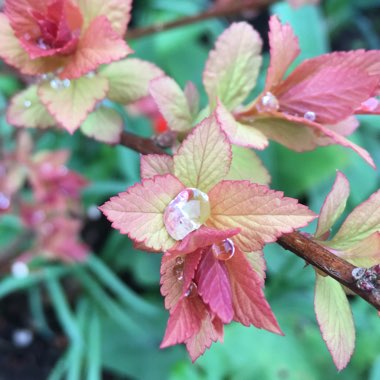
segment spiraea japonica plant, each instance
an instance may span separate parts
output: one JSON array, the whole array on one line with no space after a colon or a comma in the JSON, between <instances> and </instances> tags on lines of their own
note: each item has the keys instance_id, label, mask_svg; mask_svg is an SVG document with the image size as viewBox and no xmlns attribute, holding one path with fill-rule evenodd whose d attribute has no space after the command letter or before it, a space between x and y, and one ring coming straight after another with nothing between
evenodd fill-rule
<instances>
[{"instance_id":1,"label":"spiraea japonica plant","mask_svg":"<svg viewBox=\"0 0 380 380\"><path fill-rule=\"evenodd\" d=\"M336 179L317 216L315 202L306 207L307 198L285 196L280 182L271 183L271 177L282 170L283 161L268 162L266 152L274 146L302 153L328 146L342 146L366 161L357 161L376 178L377 155L373 156L352 135L360 126L360 115L379 115L380 51L363 49L328 53L300 61L301 46L292 27L275 14L269 18L268 35L261 34L247 21L233 21L215 40L204 66L201 86L176 78L169 66L139 58L139 44L134 54L127 29L134 7L144 6L130 0L5 0L0 19L0 55L9 70L16 70L25 87L12 96L3 111L10 128L0 136L0 218L18 223L19 238L5 247L2 261L10 275L4 278L5 290L0 286L0 295L46 282L51 302L70 342L62 371L78 379L92 367L86 351L94 347L99 360L101 335L106 335L110 319L130 335L135 331L147 341L153 341L139 324L140 320L156 329L154 319L161 311L128 288L135 285L135 279L119 277L114 262L138 249L160 260L160 268L155 269L152 286L160 290L165 309L166 329L158 332L162 348L184 343L193 363L216 341L222 342L226 326L236 322L287 337L287 330L281 326L281 307L274 312L264 293L267 279L264 248L274 242L299 256L316 274L314 305L316 321L338 371L346 367L355 349L355 326L349 298L354 295L380 311L380 196L378 190L350 203L351 212L344 212L351 188L343 167L337 167ZM205 18L261 9L262 3L219 1L206 12ZM140 120L142 115L154 122L149 138L141 136ZM174 27L169 21L151 29L135 29L138 36ZM103 213L107 220L91 234L86 232ZM138 153L138 174L132 174L137 163L124 150L126 146ZM61 286L60 277L70 274L74 285ZM128 268L133 274L138 265L137 259ZM191 16L182 23L196 22L198 18ZM292 6L302 6L305 1L291 1ZM262 51L267 36L269 52ZM318 196L329 192L325 186ZM91 315L88 327L85 315Z\"/></svg>"}]
</instances>

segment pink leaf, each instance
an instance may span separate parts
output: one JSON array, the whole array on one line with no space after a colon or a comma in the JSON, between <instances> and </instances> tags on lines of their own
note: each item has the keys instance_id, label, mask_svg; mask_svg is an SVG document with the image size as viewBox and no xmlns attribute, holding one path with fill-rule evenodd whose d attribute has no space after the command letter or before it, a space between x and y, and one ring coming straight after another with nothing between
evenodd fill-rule
<instances>
[{"instance_id":1,"label":"pink leaf","mask_svg":"<svg viewBox=\"0 0 380 380\"><path fill-rule=\"evenodd\" d=\"M315 214L306 207L298 203L296 199L284 197L282 192L277 192L269 189L268 187L251 183L247 181L222 181L213 188L209 193L209 197L211 206L211 215L207 223L210 227L214 227L218 229L237 228L242 230L234 239L239 247L246 252L259 250L267 243L276 241L279 236L305 226L315 218Z\"/></svg>"},{"instance_id":2,"label":"pink leaf","mask_svg":"<svg viewBox=\"0 0 380 380\"><path fill-rule=\"evenodd\" d=\"M208 304L213 313L214 313L220 318L223 323L229 323L232 321L234 313L233 312L231 290L227 271L224 263L214 257L210 248L205 254L197 270L197 277L198 291L204 302Z\"/></svg>"},{"instance_id":3,"label":"pink leaf","mask_svg":"<svg viewBox=\"0 0 380 380\"><path fill-rule=\"evenodd\" d=\"M173 246L175 242L168 234L163 221L163 214L166 207L184 187L176 178L171 175L157 176L152 179L144 179L141 184L137 184L131 187L125 192L121 193L100 207L101 210L112 223L113 228L119 229L121 233L127 234L133 240L140 242L144 242L145 245L155 250L160 250L164 251L169 249Z\"/></svg>"},{"instance_id":4,"label":"pink leaf","mask_svg":"<svg viewBox=\"0 0 380 380\"><path fill-rule=\"evenodd\" d=\"M261 250L259 251L244 253L246 259L249 263L250 264L252 269L256 272L260 281L261 286L264 287L266 275L265 270L266 272L266 263L263 252Z\"/></svg>"},{"instance_id":5,"label":"pink leaf","mask_svg":"<svg viewBox=\"0 0 380 380\"><path fill-rule=\"evenodd\" d=\"M261 150L267 147L269 143L265 133L251 126L240 123L234 119L233 115L228 111L224 107L221 103L218 103L215 113L220 126L227 135L232 144L245 147L249 147Z\"/></svg>"},{"instance_id":6,"label":"pink leaf","mask_svg":"<svg viewBox=\"0 0 380 380\"><path fill-rule=\"evenodd\" d=\"M341 285L330 277L326 277L316 274L315 303L315 309L316 315L321 331L322 335L333 358L335 364L339 371L345 368L351 357L355 346L355 330L351 310L346 296Z\"/></svg>"},{"instance_id":7,"label":"pink leaf","mask_svg":"<svg viewBox=\"0 0 380 380\"><path fill-rule=\"evenodd\" d=\"M194 251L199 248L210 246L214 243L219 242L225 239L233 237L241 231L238 228L226 230L219 230L207 227L208 226L201 226L199 229L194 231L188 235L181 241L176 243L174 247L169 250L170 253L187 254Z\"/></svg>"},{"instance_id":8,"label":"pink leaf","mask_svg":"<svg viewBox=\"0 0 380 380\"><path fill-rule=\"evenodd\" d=\"M102 64L107 64L125 57L133 52L124 41L113 29L108 19L104 16L99 16L93 20L80 40L74 55L72 56L62 72L59 76L63 79L67 78L71 79L80 77L96 69Z\"/></svg>"},{"instance_id":9,"label":"pink leaf","mask_svg":"<svg viewBox=\"0 0 380 380\"><path fill-rule=\"evenodd\" d=\"M213 115L200 123L185 140L174 157L174 167L175 175L188 187L194 187L206 193L227 174L230 168L231 160L232 156L230 143Z\"/></svg>"},{"instance_id":10,"label":"pink leaf","mask_svg":"<svg viewBox=\"0 0 380 380\"><path fill-rule=\"evenodd\" d=\"M198 333L189 338L186 342L186 347L193 363L194 363L199 356L203 354L206 349L210 347L212 343L218 341L218 340L223 341L223 324L218 317L212 318L208 312L202 320L201 328Z\"/></svg>"},{"instance_id":11,"label":"pink leaf","mask_svg":"<svg viewBox=\"0 0 380 380\"><path fill-rule=\"evenodd\" d=\"M318 221L317 229L315 235L316 238L320 238L326 234L328 234L331 228L342 214L346 206L346 203L349 196L350 190L349 183L347 179L342 173L338 171L334 184L331 191L326 198L322 207Z\"/></svg>"},{"instance_id":12,"label":"pink leaf","mask_svg":"<svg viewBox=\"0 0 380 380\"><path fill-rule=\"evenodd\" d=\"M230 260L226 261L226 265L229 275L231 285L234 313L234 319L246 326L252 325L278 334L282 334L281 330L271 309L263 293L261 286L262 281L256 273L251 267L249 263L240 250L235 246L236 249L235 254Z\"/></svg>"},{"instance_id":13,"label":"pink leaf","mask_svg":"<svg viewBox=\"0 0 380 380\"><path fill-rule=\"evenodd\" d=\"M163 348L180 343L182 343L198 332L201 327L202 319L204 314L200 307L201 302L198 296L194 298L184 298L180 299L171 314L168 321L165 335L161 344L160 347Z\"/></svg>"},{"instance_id":14,"label":"pink leaf","mask_svg":"<svg viewBox=\"0 0 380 380\"><path fill-rule=\"evenodd\" d=\"M156 154L151 154L147 155L143 155L140 162L141 168L141 179L147 178L151 178L157 175L173 174L174 170L174 165L173 158L169 156Z\"/></svg>"},{"instance_id":15,"label":"pink leaf","mask_svg":"<svg viewBox=\"0 0 380 380\"><path fill-rule=\"evenodd\" d=\"M265 89L268 91L281 82L286 72L291 64L299 54L300 50L298 40L289 24L282 25L277 16L272 16L269 22L270 30L269 34L270 54L270 68L269 66Z\"/></svg>"},{"instance_id":16,"label":"pink leaf","mask_svg":"<svg viewBox=\"0 0 380 380\"><path fill-rule=\"evenodd\" d=\"M292 73L274 92L280 104L281 111L302 116L310 111L315 113L317 122L325 124L334 124L352 115L361 105L365 101L374 94L379 82L379 75L370 75L364 61L361 67L357 63L363 55L364 59L366 52L358 51L356 55L352 53L348 55L325 55L323 62L318 58L305 61L299 66Z\"/></svg>"}]
</instances>

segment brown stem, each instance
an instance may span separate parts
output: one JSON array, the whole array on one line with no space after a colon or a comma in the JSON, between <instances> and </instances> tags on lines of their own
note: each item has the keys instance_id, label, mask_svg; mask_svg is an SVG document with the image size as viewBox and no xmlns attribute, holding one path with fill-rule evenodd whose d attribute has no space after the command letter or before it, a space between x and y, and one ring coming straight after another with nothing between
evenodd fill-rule
<instances>
[{"instance_id":1,"label":"brown stem","mask_svg":"<svg viewBox=\"0 0 380 380\"><path fill-rule=\"evenodd\" d=\"M235 1L225 5L212 7L204 12L196 15L184 17L170 22L157 24L143 28L133 29L127 32L126 39L136 39L141 37L184 26L202 21L213 18L231 16L247 10L251 10L257 11L270 5L279 0L235 0Z\"/></svg>"},{"instance_id":2,"label":"brown stem","mask_svg":"<svg viewBox=\"0 0 380 380\"><path fill-rule=\"evenodd\" d=\"M153 140L148 138L144 138L125 131L121 134L121 139L119 144L126 147L136 151L142 154L167 154L164 150L157 146Z\"/></svg>"},{"instance_id":3,"label":"brown stem","mask_svg":"<svg viewBox=\"0 0 380 380\"><path fill-rule=\"evenodd\" d=\"M378 310L380 310L380 301L376 299L372 293L360 290L356 285L356 280L352 277L352 272L356 267L332 253L311 239L299 232L296 231L292 233L284 235L277 241L279 245L297 255L313 266L318 268L327 275L333 278L371 304Z\"/></svg>"},{"instance_id":4,"label":"brown stem","mask_svg":"<svg viewBox=\"0 0 380 380\"><path fill-rule=\"evenodd\" d=\"M278 239L277 243L287 250L288 250L300 257L310 264L317 268L340 283L345 286L372 305L378 310L380 310L380 300L376 299L372 293L363 291L356 286L356 282L351 273L356 267L332 253L302 233L296 231L285 235ZM167 154L155 145L152 140L139 137L128 133L124 133L121 144L144 154L156 153Z\"/></svg>"}]
</instances>

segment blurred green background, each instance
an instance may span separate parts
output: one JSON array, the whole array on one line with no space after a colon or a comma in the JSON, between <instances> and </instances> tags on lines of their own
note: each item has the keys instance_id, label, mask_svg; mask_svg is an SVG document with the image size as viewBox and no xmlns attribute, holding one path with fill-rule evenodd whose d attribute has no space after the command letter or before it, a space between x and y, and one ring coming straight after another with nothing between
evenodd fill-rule
<instances>
[{"instance_id":1,"label":"blurred green background","mask_svg":"<svg viewBox=\"0 0 380 380\"><path fill-rule=\"evenodd\" d=\"M57 357L62 357L49 378L58 380L60 372L66 367L70 379L191 379L272 380L357 379L380 380L380 325L376 311L360 299L351 300L357 331L357 343L354 356L347 369L338 374L317 327L313 306L314 271L298 258L275 245L268 246L265 251L268 267L266 293L286 337L279 337L263 331L234 324L227 326L224 343L215 344L193 366L183 347L158 350L168 316L159 292L159 274L160 256L136 251L129 240L115 231L111 231L108 222L101 220L89 220L83 233L85 240L91 242L95 253L102 258L75 269L52 264L44 275L23 280L5 277L0 283L1 311L6 314L6 306L17 296L17 301L25 303L25 316L19 324L33 326L37 342L50 342L56 331L63 331L69 338L68 351L56 347L57 355L45 364L49 372ZM202 90L202 71L209 52L216 38L231 21L245 19L252 23L266 42L270 12L278 14L282 20L290 22L300 40L302 53L298 61L330 51L361 48L380 49L380 0L326 0L319 6L305 6L295 11L282 1L259 15L249 15L208 21L131 41L136 56L154 62L183 86L190 79ZM267 150L259 153L272 175L272 188L282 190L288 195L298 198L318 212L339 168L350 180L352 191L348 206L348 211L379 188L380 176L355 154L341 147L320 148L315 151L299 154L272 143ZM86 209L92 210L113 195L139 180L139 154L121 147L108 147L89 140L78 133L71 137L64 132L50 131L39 137L39 147L53 149L65 147L73 151L70 167L85 175L92 182L82 195ZM205 0L135 0L132 27L140 27L200 12L211 4ZM361 117L361 126L352 138L369 151L380 167L380 117ZM0 246L4 246L18 235L21 227L14 217L3 217L0 222ZM4 111L9 96L20 86L15 78L4 72L0 76L0 107ZM132 117L122 110L127 130L146 136L151 134L150 121L141 117ZM1 137L11 143L12 130L2 117L0 124ZM73 300L64 293L71 281L84 292ZM46 291L54 301L50 308L44 306ZM268 60L266 51L265 64L258 85L262 85ZM7 355L6 349L0 345L0 354ZM2 372L3 360L0 360L0 379ZM57 281L64 276L66 281Z\"/></svg>"}]
</instances>

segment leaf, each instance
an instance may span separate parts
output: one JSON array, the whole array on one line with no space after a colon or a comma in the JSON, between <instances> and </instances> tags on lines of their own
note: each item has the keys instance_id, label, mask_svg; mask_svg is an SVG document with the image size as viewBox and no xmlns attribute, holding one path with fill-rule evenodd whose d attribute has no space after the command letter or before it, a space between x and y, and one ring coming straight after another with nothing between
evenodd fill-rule
<instances>
[{"instance_id":1,"label":"leaf","mask_svg":"<svg viewBox=\"0 0 380 380\"><path fill-rule=\"evenodd\" d=\"M0 12L0 44L1 48L0 53L0 57L8 64L18 69L22 74L29 75L36 75L54 71L61 67L64 62L63 58L50 57L31 60L28 54L21 45L10 25L9 21L6 15Z\"/></svg>"},{"instance_id":2,"label":"leaf","mask_svg":"<svg viewBox=\"0 0 380 380\"><path fill-rule=\"evenodd\" d=\"M121 37L113 29L107 17L103 16L99 16L93 20L80 39L75 52L59 75L61 79L69 78L70 79L79 78L83 75L97 69L102 64L108 64L124 57L133 52Z\"/></svg>"},{"instance_id":3,"label":"leaf","mask_svg":"<svg viewBox=\"0 0 380 380\"><path fill-rule=\"evenodd\" d=\"M201 301L200 301L198 297L193 298L183 298L178 302L170 316L167 325L165 335L159 348L164 348L173 345L184 342L199 331L202 321L203 314L200 308Z\"/></svg>"},{"instance_id":4,"label":"leaf","mask_svg":"<svg viewBox=\"0 0 380 380\"><path fill-rule=\"evenodd\" d=\"M110 22L114 30L122 37L124 36L126 29L131 17L132 0L109 0L105 1L99 0L77 0L77 3L81 10L84 17L84 28L86 28L91 22L94 18L101 16L106 16Z\"/></svg>"},{"instance_id":5,"label":"leaf","mask_svg":"<svg viewBox=\"0 0 380 380\"><path fill-rule=\"evenodd\" d=\"M115 144L119 142L121 133L123 130L123 120L117 111L107 107L101 106L87 116L87 118L80 127L82 132L89 137L94 138L95 140L111 144Z\"/></svg>"},{"instance_id":6,"label":"leaf","mask_svg":"<svg viewBox=\"0 0 380 380\"><path fill-rule=\"evenodd\" d=\"M234 312L234 320L241 323L246 326L253 325L258 328L262 328L278 334L282 334L281 330L265 297L261 287L262 281L252 268L242 252L235 246L235 254L230 260L226 261L226 266L228 271L231 287Z\"/></svg>"},{"instance_id":7,"label":"leaf","mask_svg":"<svg viewBox=\"0 0 380 380\"><path fill-rule=\"evenodd\" d=\"M269 23L270 30L269 33L270 57L270 65L268 71L265 88L269 91L273 87L274 87L280 83L289 67L299 54L300 50L298 40L293 31L292 27L288 24L282 25L277 16L271 16Z\"/></svg>"},{"instance_id":8,"label":"leaf","mask_svg":"<svg viewBox=\"0 0 380 380\"><path fill-rule=\"evenodd\" d=\"M158 67L151 63L146 61L134 58L130 58L109 64L100 69L100 75L101 75L108 79L110 89L107 97L111 100L124 105L132 103L148 95L149 93L148 87L151 80L164 74Z\"/></svg>"},{"instance_id":9,"label":"leaf","mask_svg":"<svg viewBox=\"0 0 380 380\"><path fill-rule=\"evenodd\" d=\"M169 250L170 253L183 254L187 254L192 252L199 248L203 248L231 237L234 236L240 232L240 229L237 228L228 230L217 230L203 225L203 226L187 235L182 241L176 243L173 248Z\"/></svg>"},{"instance_id":10,"label":"leaf","mask_svg":"<svg viewBox=\"0 0 380 380\"><path fill-rule=\"evenodd\" d=\"M255 86L262 60L261 54L262 42L258 33L247 23L243 22L234 23L225 31L221 35L216 42L214 50L210 52L208 60L205 67L203 78L203 82L210 101L211 106L215 107L218 98L228 110L232 110L243 102Z\"/></svg>"},{"instance_id":11,"label":"leaf","mask_svg":"<svg viewBox=\"0 0 380 380\"><path fill-rule=\"evenodd\" d=\"M254 251L256 252L252 252L244 253L245 255L246 260L250 263L251 267L257 274L260 280L261 286L264 287L265 280L266 276L266 263L263 252L261 251Z\"/></svg>"},{"instance_id":12,"label":"leaf","mask_svg":"<svg viewBox=\"0 0 380 380\"><path fill-rule=\"evenodd\" d=\"M171 175L157 176L152 179L144 179L141 184L137 184L131 187L125 192L121 193L117 196L113 197L100 208L102 211L112 223L112 227L129 236L132 240L143 243L151 249L164 251L169 249L173 246L175 242L169 235L166 230L163 219L163 214L166 207L178 194L184 188L181 182Z\"/></svg>"},{"instance_id":13,"label":"leaf","mask_svg":"<svg viewBox=\"0 0 380 380\"><path fill-rule=\"evenodd\" d=\"M220 102L216 109L216 116L218 121L220 125L223 130L227 135L232 144L234 144L245 147L249 147L261 150L267 147L269 143L264 131L257 130L253 124L253 126L247 125L236 121L231 113L226 110Z\"/></svg>"},{"instance_id":14,"label":"leaf","mask_svg":"<svg viewBox=\"0 0 380 380\"><path fill-rule=\"evenodd\" d=\"M185 140L180 147L174 157L174 167L175 175L188 187L193 187L205 192L209 190L227 174L230 168L231 158L231 147L225 135L220 128L215 118L211 116L200 123Z\"/></svg>"},{"instance_id":15,"label":"leaf","mask_svg":"<svg viewBox=\"0 0 380 380\"><path fill-rule=\"evenodd\" d=\"M185 96L193 119L195 119L198 114L199 111L200 97L199 93L194 83L189 81L186 84L184 91Z\"/></svg>"},{"instance_id":16,"label":"leaf","mask_svg":"<svg viewBox=\"0 0 380 380\"><path fill-rule=\"evenodd\" d=\"M203 354L206 349L210 347L212 343L218 341L218 340L223 341L223 324L218 317L211 318L210 314L206 313L208 314L202 319L202 323L199 331L185 342L186 343L186 347L193 363L194 363L199 356Z\"/></svg>"},{"instance_id":17,"label":"leaf","mask_svg":"<svg viewBox=\"0 0 380 380\"><path fill-rule=\"evenodd\" d=\"M32 85L25 90L20 92L13 97L7 110L7 120L12 125L21 127L38 128L45 128L56 125L56 123L40 100L37 94L37 85Z\"/></svg>"},{"instance_id":18,"label":"leaf","mask_svg":"<svg viewBox=\"0 0 380 380\"><path fill-rule=\"evenodd\" d=\"M103 100L106 96L108 88L107 80L97 75L91 78L83 77L75 80L71 80L69 87L61 88L56 89L52 87L50 82L46 81L41 84L38 90L38 94L42 102L47 108L57 122L65 128L68 132L72 133L80 126L87 116L95 107L98 101Z\"/></svg>"},{"instance_id":19,"label":"leaf","mask_svg":"<svg viewBox=\"0 0 380 380\"><path fill-rule=\"evenodd\" d=\"M217 315L223 323L227 324L231 322L234 315L232 301L231 289L227 271L224 263L214 257L211 249L209 249L207 253L205 253L201 261L197 270L197 278L198 292L204 302L207 303L213 313Z\"/></svg>"},{"instance_id":20,"label":"leaf","mask_svg":"<svg viewBox=\"0 0 380 380\"><path fill-rule=\"evenodd\" d=\"M373 194L365 201L354 209L348 216L334 237L331 241L334 244L344 242L345 245L353 244L368 237L375 232L380 232L380 190Z\"/></svg>"},{"instance_id":21,"label":"leaf","mask_svg":"<svg viewBox=\"0 0 380 380\"><path fill-rule=\"evenodd\" d=\"M351 358L355 344L355 330L350 307L346 296L341 285L330 277L326 277L316 274L315 303L315 309L317 320L321 330L322 335L333 358L333 360L339 371L345 368Z\"/></svg>"},{"instance_id":22,"label":"leaf","mask_svg":"<svg viewBox=\"0 0 380 380\"><path fill-rule=\"evenodd\" d=\"M151 154L147 155L143 155L141 158L141 179L147 178L151 178L157 175L173 174L174 170L174 165L173 158L169 156L165 155L155 154Z\"/></svg>"},{"instance_id":23,"label":"leaf","mask_svg":"<svg viewBox=\"0 0 380 380\"><path fill-rule=\"evenodd\" d=\"M151 95L155 101L161 114L163 115L171 130L181 132L187 131L192 128L193 117L188 100L185 94L174 80L168 77L163 77L152 80L150 84L149 89Z\"/></svg>"},{"instance_id":24,"label":"leaf","mask_svg":"<svg viewBox=\"0 0 380 380\"><path fill-rule=\"evenodd\" d=\"M318 221L317 229L315 235L316 238L322 238L329 233L331 228L342 214L346 206L346 203L349 196L350 190L349 182L346 177L342 173L338 171L334 184L330 192L327 196L321 209Z\"/></svg>"},{"instance_id":25,"label":"leaf","mask_svg":"<svg viewBox=\"0 0 380 380\"><path fill-rule=\"evenodd\" d=\"M225 179L230 180L249 180L252 182L266 185L270 183L270 174L264 166L260 159L255 152L249 149L236 146L232 145L232 150L233 156L230 170Z\"/></svg>"},{"instance_id":26,"label":"leaf","mask_svg":"<svg viewBox=\"0 0 380 380\"><path fill-rule=\"evenodd\" d=\"M380 263L380 231L373 233L364 239L357 242L347 244L344 240L341 242L335 243L331 241L327 241L326 244L331 251L338 256L343 258L351 263L356 266L363 267L370 267L379 263Z\"/></svg>"},{"instance_id":27,"label":"leaf","mask_svg":"<svg viewBox=\"0 0 380 380\"><path fill-rule=\"evenodd\" d=\"M378 74L371 76L365 63L366 51L356 51L338 55L333 53L305 61L295 69L292 73L274 92L280 104L281 111L302 116L310 110L316 114L316 121L323 124L334 124L350 116L375 92L379 79ZM362 65L356 63L363 61ZM368 58L373 58L368 54Z\"/></svg>"},{"instance_id":28,"label":"leaf","mask_svg":"<svg viewBox=\"0 0 380 380\"><path fill-rule=\"evenodd\" d=\"M235 243L245 252L260 250L267 243L276 241L278 237L285 233L292 232L294 229L306 226L309 222L315 218L315 214L305 206L298 203L296 199L284 197L282 192L274 191L265 186L251 183L247 181L227 181L219 182L209 193L209 197L211 206L211 215L207 223L210 227L214 227L219 229L234 228L240 228L241 232L234 238Z\"/></svg>"}]
</instances>

